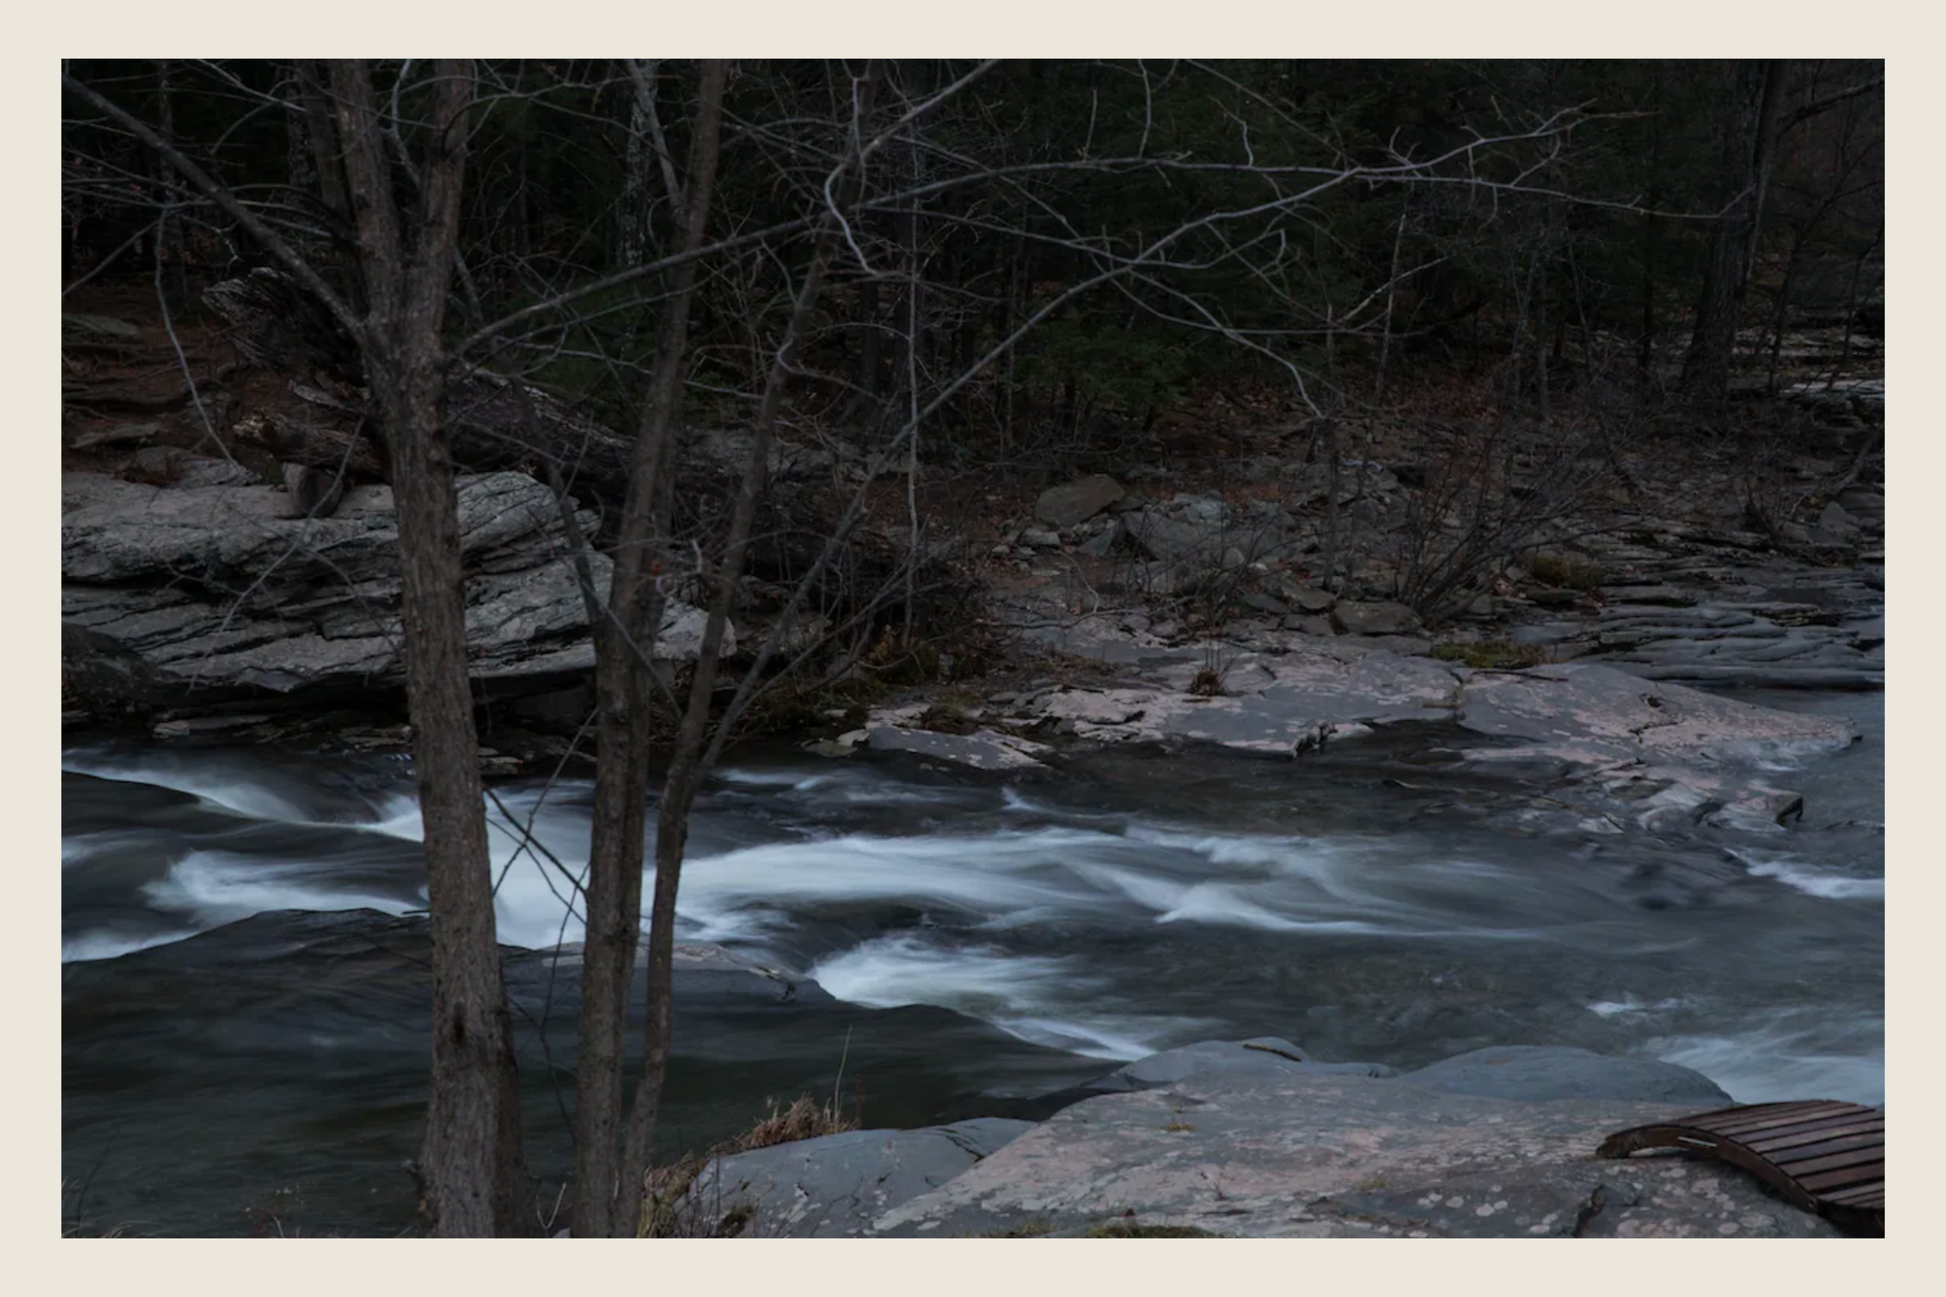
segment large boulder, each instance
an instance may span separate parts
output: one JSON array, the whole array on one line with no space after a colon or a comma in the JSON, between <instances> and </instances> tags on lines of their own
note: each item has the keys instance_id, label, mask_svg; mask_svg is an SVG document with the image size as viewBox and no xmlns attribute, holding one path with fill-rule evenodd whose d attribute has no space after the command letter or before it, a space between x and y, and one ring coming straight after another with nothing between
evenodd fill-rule
<instances>
[{"instance_id":1,"label":"large boulder","mask_svg":"<svg viewBox=\"0 0 1946 1297\"><path fill-rule=\"evenodd\" d=\"M158 487L94 474L68 473L62 478L63 669L92 705L118 701L166 707L241 695L352 696L403 682L396 514L390 487L366 485L349 490L331 518L290 518L286 496L265 485ZM592 666L586 607L559 509L549 488L522 473L503 472L460 478L457 493L470 670L478 681L545 681ZM694 657L701 638L702 612L671 602L656 655L673 661ZM605 590L612 566L597 553L588 560L597 589ZM591 535L599 520L585 511L577 521Z\"/></svg>"},{"instance_id":2,"label":"large boulder","mask_svg":"<svg viewBox=\"0 0 1946 1297\"><path fill-rule=\"evenodd\" d=\"M1043 491L1036 501L1034 515L1037 520L1056 528L1068 528L1090 519L1123 497L1125 489L1112 478L1105 475L1093 475Z\"/></svg>"},{"instance_id":3,"label":"large boulder","mask_svg":"<svg viewBox=\"0 0 1946 1297\"><path fill-rule=\"evenodd\" d=\"M1399 1080L1309 1075L1294 1067L1282 1078L1197 1074L1167 1087L1096 1097L1068 1107L940 1186L881 1213L870 1225L876 1235L946 1237L1007 1233L1085 1233L1159 1226L1246 1237L1643 1237L1831 1237L1838 1232L1829 1223L1785 1203L1747 1173L1726 1164L1660 1157L1621 1161L1597 1160L1592 1154L1609 1132L1694 1112L1698 1106L1581 1098L1539 1103L1435 1092Z\"/></svg>"}]
</instances>

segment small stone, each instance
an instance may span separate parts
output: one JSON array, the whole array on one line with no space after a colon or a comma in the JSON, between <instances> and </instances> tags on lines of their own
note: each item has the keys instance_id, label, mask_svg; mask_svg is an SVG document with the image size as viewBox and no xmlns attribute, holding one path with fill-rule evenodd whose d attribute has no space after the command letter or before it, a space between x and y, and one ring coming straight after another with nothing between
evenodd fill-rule
<instances>
[{"instance_id":1,"label":"small stone","mask_svg":"<svg viewBox=\"0 0 1946 1297\"><path fill-rule=\"evenodd\" d=\"M1042 549L1058 548L1061 542L1058 533L1042 529L1029 528L1022 531L1019 540L1021 546Z\"/></svg>"}]
</instances>

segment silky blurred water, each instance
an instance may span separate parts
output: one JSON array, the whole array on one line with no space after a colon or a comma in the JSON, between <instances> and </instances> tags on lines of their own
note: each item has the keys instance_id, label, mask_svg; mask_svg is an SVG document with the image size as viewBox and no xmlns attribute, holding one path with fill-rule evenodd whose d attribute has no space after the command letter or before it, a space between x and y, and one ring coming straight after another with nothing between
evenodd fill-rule
<instances>
[{"instance_id":1,"label":"silky blurred water","mask_svg":"<svg viewBox=\"0 0 1946 1297\"><path fill-rule=\"evenodd\" d=\"M1669 1059L1701 1069L1743 1102L1796 1096L1883 1102L1883 709L1880 695L1778 695L1751 700L1849 716L1866 735L1854 749L1771 777L1806 793L1805 822L1789 833L1673 839L1530 837L1496 827L1492 788L1396 788L1357 755L1300 764L1210 755L1101 754L1056 774L1006 781L903 764L746 753L713 781L693 820L678 931L810 976L855 1007L944 1007L999 1029L1018 1052L956 1035L947 1016L861 1015L844 1028L873 1063L866 1120L910 1123L1041 1091L1190 1039L1281 1034L1322 1058L1414 1066L1488 1043L1562 1044ZM185 937L270 911L422 910L424 879L409 769L401 760L334 761L224 748L93 747L63 753L63 958L67 965L65 1160L69 1194L87 1182L96 1212L150 1212L160 1233L246 1232L314 1158L314 1218L351 1233L407 1224L398 1161L413 1155L425 1079L417 1001L325 991L330 964ZM581 937L566 872L585 867L589 786L504 783L491 810L501 941L534 950ZM668 1139L753 1116L790 1076L827 1084L843 1045L820 1032L680 1016ZM563 1161L560 1085L535 1045L524 1051L536 1161ZM275 1139L198 1138L243 1104ZM255 1017L225 1016L245 963ZM138 1013L111 1008L145 979L162 988ZM358 1055L339 1075L319 1060Z\"/></svg>"}]
</instances>

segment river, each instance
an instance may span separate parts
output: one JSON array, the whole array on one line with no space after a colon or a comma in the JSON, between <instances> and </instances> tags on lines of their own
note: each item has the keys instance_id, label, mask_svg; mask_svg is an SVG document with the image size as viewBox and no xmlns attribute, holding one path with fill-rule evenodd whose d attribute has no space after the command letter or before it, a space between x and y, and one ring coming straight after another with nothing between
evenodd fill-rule
<instances>
[{"instance_id":1,"label":"river","mask_svg":"<svg viewBox=\"0 0 1946 1297\"><path fill-rule=\"evenodd\" d=\"M1052 772L1005 780L906 761L826 760L787 750L743 752L709 784L691 831L678 932L812 977L840 1002L718 1012L703 1000L681 1006L663 1147L706 1142L759 1114L765 1099L840 1085L869 1124L914 1124L982 1111L1031 1111L1029 1098L1191 1039L1280 1034L1319 1057L1412 1067L1489 1043L1563 1044L1667 1059L1701 1069L1742 1101L1813 1097L1883 1103L1883 695L1780 693L1749 700L1849 717L1865 735L1852 749L1772 777L1807 794L1804 822L1775 835L1522 837L1493 814L1506 789L1443 775L1418 749L1380 737L1299 762L1196 753L1095 752ZM262 748L89 745L63 751L64 1205L69 1216L148 1233L378 1232L410 1223L408 1178L424 1090L423 1001L410 969L388 974L326 918L235 921L286 911L404 915L425 905L417 810L403 760L304 757ZM521 847L510 814L570 870L586 862L588 783L500 782L493 814L501 941L539 951L580 936L557 865ZM513 960L531 1157L547 1196L565 1165L573 981Z\"/></svg>"}]
</instances>

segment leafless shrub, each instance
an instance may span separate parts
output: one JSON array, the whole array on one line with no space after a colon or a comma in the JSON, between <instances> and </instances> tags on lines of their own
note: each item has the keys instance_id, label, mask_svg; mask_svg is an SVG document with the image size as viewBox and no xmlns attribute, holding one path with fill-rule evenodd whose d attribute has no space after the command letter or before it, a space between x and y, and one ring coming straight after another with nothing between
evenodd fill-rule
<instances>
[{"instance_id":1,"label":"leafless shrub","mask_svg":"<svg viewBox=\"0 0 1946 1297\"><path fill-rule=\"evenodd\" d=\"M1407 495L1405 524L1392 536L1390 558L1396 567L1396 595L1432 626L1449 619L1489 587L1495 574L1537 546L1612 527L1616 492L1621 480L1601 432L1561 422L1543 426L1494 423L1443 426L1427 429L1426 486Z\"/></svg>"}]
</instances>

